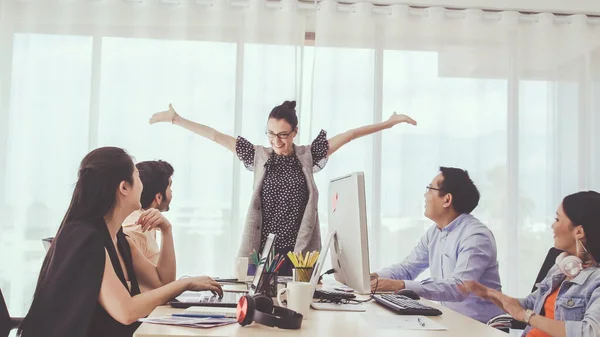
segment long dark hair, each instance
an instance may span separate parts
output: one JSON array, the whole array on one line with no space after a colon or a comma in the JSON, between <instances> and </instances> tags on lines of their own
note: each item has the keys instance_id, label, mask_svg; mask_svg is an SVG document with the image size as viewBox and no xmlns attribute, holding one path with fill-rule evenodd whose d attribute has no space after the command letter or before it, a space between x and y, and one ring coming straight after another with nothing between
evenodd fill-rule
<instances>
[{"instance_id":1,"label":"long dark hair","mask_svg":"<svg viewBox=\"0 0 600 337\"><path fill-rule=\"evenodd\" d=\"M93 150L85 156L80 165L78 175L78 180L75 187L70 205L61 224L61 228L67 223L78 220L87 219L95 219L102 218L112 212L116 202L116 190L123 180L133 185L133 179L134 165L131 157L125 150L115 147L104 147ZM60 227L58 233L60 235Z\"/></svg>"},{"instance_id":2,"label":"long dark hair","mask_svg":"<svg viewBox=\"0 0 600 337\"><path fill-rule=\"evenodd\" d=\"M131 157L125 150L115 147L103 147L94 150L85 156L80 165L78 173L78 178L70 204L51 246L46 255L39 276L31 307L19 328L18 334L31 329L34 322L32 316L44 313L36 312L36 300L39 296L54 253L54 247L64 229L78 221L85 220L81 223L87 223L91 220L102 219L113 211L116 204L116 190L123 181L133 184L134 165Z\"/></svg>"},{"instance_id":3,"label":"long dark hair","mask_svg":"<svg viewBox=\"0 0 600 337\"><path fill-rule=\"evenodd\" d=\"M596 262L600 262L600 193L593 191L584 191L572 194L564 198L562 204L565 214L575 226L582 226L585 233L586 245L586 249L593 257Z\"/></svg>"}]
</instances>

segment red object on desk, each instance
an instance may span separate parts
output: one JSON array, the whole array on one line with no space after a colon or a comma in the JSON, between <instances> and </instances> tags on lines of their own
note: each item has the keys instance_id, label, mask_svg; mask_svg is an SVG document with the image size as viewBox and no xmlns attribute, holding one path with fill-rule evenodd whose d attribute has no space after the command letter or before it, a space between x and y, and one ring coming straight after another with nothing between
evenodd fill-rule
<instances>
[{"instance_id":1,"label":"red object on desk","mask_svg":"<svg viewBox=\"0 0 600 337\"><path fill-rule=\"evenodd\" d=\"M284 262L285 260L285 258L283 258L277 265L274 271L275 272L277 272L280 268Z\"/></svg>"}]
</instances>

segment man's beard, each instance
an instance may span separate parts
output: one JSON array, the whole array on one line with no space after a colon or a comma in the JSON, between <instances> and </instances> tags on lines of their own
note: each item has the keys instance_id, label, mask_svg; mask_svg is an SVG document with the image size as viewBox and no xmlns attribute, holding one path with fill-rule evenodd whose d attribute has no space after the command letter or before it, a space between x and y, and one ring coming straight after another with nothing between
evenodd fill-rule
<instances>
[{"instance_id":1,"label":"man's beard","mask_svg":"<svg viewBox=\"0 0 600 337\"><path fill-rule=\"evenodd\" d=\"M170 207L170 200L163 200L163 202L159 205L158 210L162 212L166 212L169 211Z\"/></svg>"}]
</instances>

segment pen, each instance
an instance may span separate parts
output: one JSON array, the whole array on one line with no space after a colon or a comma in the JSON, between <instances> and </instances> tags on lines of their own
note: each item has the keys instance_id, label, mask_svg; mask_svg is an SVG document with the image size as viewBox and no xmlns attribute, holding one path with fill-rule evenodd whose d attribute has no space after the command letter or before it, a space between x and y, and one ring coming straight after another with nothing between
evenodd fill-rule
<instances>
[{"instance_id":1,"label":"pen","mask_svg":"<svg viewBox=\"0 0 600 337\"><path fill-rule=\"evenodd\" d=\"M419 318L417 318L418 323L422 326L420 327L425 327L425 322L423 321Z\"/></svg>"},{"instance_id":2,"label":"pen","mask_svg":"<svg viewBox=\"0 0 600 337\"><path fill-rule=\"evenodd\" d=\"M226 318L226 316L225 315L215 314L211 314L191 313L181 313L179 314L175 313L171 315L175 317L184 317L203 318Z\"/></svg>"},{"instance_id":3,"label":"pen","mask_svg":"<svg viewBox=\"0 0 600 337\"><path fill-rule=\"evenodd\" d=\"M280 268L284 262L284 261L282 258L279 263L277 265L274 271L275 272L277 272Z\"/></svg>"}]
</instances>

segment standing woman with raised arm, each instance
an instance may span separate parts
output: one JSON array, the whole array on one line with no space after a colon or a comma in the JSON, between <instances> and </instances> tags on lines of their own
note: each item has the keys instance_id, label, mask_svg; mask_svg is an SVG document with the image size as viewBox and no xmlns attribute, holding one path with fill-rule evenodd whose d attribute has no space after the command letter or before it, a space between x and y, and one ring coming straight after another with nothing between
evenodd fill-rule
<instances>
[{"instance_id":1,"label":"standing woman with raised arm","mask_svg":"<svg viewBox=\"0 0 600 337\"><path fill-rule=\"evenodd\" d=\"M287 101L273 108L268 117L266 133L272 148L254 145L241 136L236 138L221 133L213 128L183 118L169 105L169 110L155 113L150 120L151 124L159 122L170 122L218 143L236 154L248 170L254 171L254 189L248 211L238 256L249 256L253 250L260 251L269 233L276 233L275 252L286 256L288 251L303 252L321 249L320 229L318 217L318 192L313 175L324 167L329 157L344 145L353 140L394 126L402 122L417 125L415 121L406 115L394 113L387 121L350 130L329 139L323 129L309 146L295 146L294 139L298 132L298 121L295 101ZM279 271L280 275L291 275L291 264L287 260Z\"/></svg>"}]
</instances>

